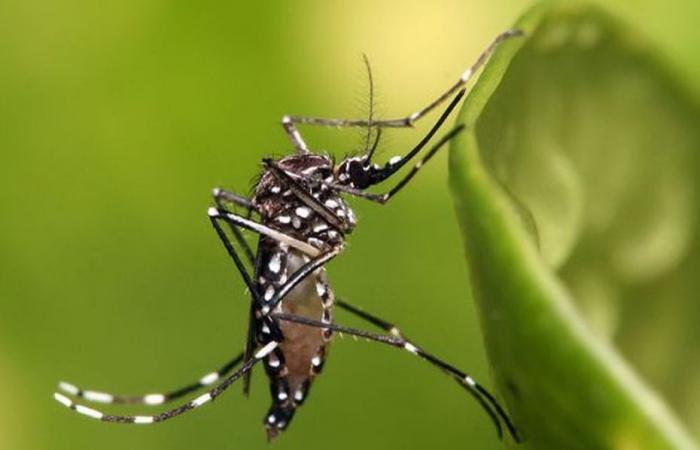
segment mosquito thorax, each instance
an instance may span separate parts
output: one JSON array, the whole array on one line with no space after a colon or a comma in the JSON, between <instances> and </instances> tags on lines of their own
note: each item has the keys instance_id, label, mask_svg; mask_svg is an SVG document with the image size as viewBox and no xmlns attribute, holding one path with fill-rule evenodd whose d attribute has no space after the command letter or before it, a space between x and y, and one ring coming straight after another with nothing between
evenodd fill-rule
<instances>
[{"instance_id":1,"label":"mosquito thorax","mask_svg":"<svg viewBox=\"0 0 700 450\"><path fill-rule=\"evenodd\" d=\"M318 248L323 248L342 243L344 234L349 233L357 222L353 211L341 196L339 191L333 188L333 184L340 183L332 160L328 156L310 153L291 155L276 161L277 165L291 175L296 175L298 185L309 195L319 201L328 212L334 216L336 224L332 223L320 213L309 207L293 190L285 186L268 168L263 172L256 187L253 202L263 216L263 221L273 228L289 234Z\"/></svg>"}]
</instances>

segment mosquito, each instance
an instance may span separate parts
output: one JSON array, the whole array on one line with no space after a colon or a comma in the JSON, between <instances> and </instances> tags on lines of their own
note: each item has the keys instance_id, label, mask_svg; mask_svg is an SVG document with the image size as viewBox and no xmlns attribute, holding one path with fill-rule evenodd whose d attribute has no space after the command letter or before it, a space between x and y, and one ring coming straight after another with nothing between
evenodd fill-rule
<instances>
[{"instance_id":1,"label":"mosquito","mask_svg":"<svg viewBox=\"0 0 700 450\"><path fill-rule=\"evenodd\" d=\"M476 400L493 422L500 438L505 426L512 439L519 441L518 432L505 411L491 394L468 374L425 350L407 337L393 324L335 297L326 277L325 265L342 253L346 237L356 225L356 216L343 196L356 197L384 205L403 189L432 157L462 130L462 125L455 127L429 147L429 143L464 96L467 82L482 67L499 43L522 32L518 30L509 30L498 35L456 82L431 103L406 117L384 120L373 120L373 81L366 58L370 82L370 110L368 120L354 120L283 116L282 125L295 150L293 154L279 159L263 158L263 170L250 198L218 188L213 190L214 205L207 210L213 227L251 294L248 334L245 350L215 371L184 387L164 393L129 396L82 389L70 383L60 382L54 399L80 414L106 422L145 424L164 422L213 401L241 377L247 395L251 370L261 361L270 380L272 404L263 421L270 440L288 427L297 409L306 401L313 380L321 373L334 333L341 333L398 348L419 357L452 378ZM367 131L363 153L335 164L331 157L311 152L296 127L301 124L331 127L365 127ZM393 157L381 167L372 161L383 128L409 127L450 98L448 105L424 137L406 155ZM95 403L159 405L182 398L208 386L210 390L169 410L153 415L110 415L76 402L68 396ZM381 329L383 334L341 326L334 321L335 306ZM371 193L367 189L390 179L425 148L427 150L409 172L384 194ZM258 235L256 252L247 243L244 232ZM236 208L245 210L246 214L236 214ZM370 146L373 129L377 133Z\"/></svg>"}]
</instances>

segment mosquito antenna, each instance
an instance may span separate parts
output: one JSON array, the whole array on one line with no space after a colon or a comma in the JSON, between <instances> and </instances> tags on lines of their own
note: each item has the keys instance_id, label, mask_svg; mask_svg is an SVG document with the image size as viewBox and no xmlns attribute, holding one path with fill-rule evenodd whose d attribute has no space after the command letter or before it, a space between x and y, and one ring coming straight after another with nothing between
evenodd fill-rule
<instances>
[{"instance_id":1,"label":"mosquito antenna","mask_svg":"<svg viewBox=\"0 0 700 450\"><path fill-rule=\"evenodd\" d=\"M377 140L370 150L370 143L372 131L374 110L374 87L372 71L367 55L363 52L363 60L366 67L369 83L369 111L367 125L367 131L365 139L365 148L364 152L367 156L366 163L369 164L376 148Z\"/></svg>"}]
</instances>

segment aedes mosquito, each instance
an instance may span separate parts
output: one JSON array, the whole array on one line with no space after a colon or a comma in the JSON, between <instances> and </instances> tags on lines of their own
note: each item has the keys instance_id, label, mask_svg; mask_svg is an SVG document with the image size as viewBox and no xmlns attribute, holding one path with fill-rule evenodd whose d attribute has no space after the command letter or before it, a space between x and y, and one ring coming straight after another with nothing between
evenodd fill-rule
<instances>
[{"instance_id":1,"label":"aedes mosquito","mask_svg":"<svg viewBox=\"0 0 700 450\"><path fill-rule=\"evenodd\" d=\"M404 335L396 326L335 297L327 281L324 266L343 251L345 238L356 225L355 215L343 198L342 193L385 204L408 183L432 156L463 129L457 126L431 146L409 172L384 194L368 193L367 189L391 178L426 146L464 96L466 84L499 44L507 38L522 34L517 30L509 30L497 36L459 80L427 106L404 118L388 120L372 120L372 79L370 70L370 112L368 121L285 116L282 125L295 148L295 153L280 159L263 158L263 170L250 199L218 188L213 191L215 206L208 209L210 221L250 292L252 299L249 316L248 338L244 351L217 370L184 387L169 392L134 396L115 395L81 388L61 381L58 388L65 394L96 403L158 405L175 400L221 380L217 386L203 394L170 410L154 415L109 415L75 402L61 393L54 394L56 400L78 413L106 422L145 424L162 422L199 407L215 399L240 378L244 378L244 389L247 394L251 370L262 360L271 384L272 406L263 420L270 440L289 425L297 409L307 398L312 381L321 372L334 331L389 345L416 355L450 376L475 398L492 420L500 437L503 423L514 440L519 441L517 430L504 410L490 393L467 374L423 349ZM311 152L295 127L299 124L338 127L367 127L364 153L360 156L350 157L335 165L331 157ZM451 97L451 101L427 134L405 155L392 158L383 166L371 163L383 127L408 127ZM387 332L380 334L337 325L332 318L334 305ZM259 234L257 252L253 252L244 237L243 230ZM243 208L248 213L242 216L227 209L227 205ZM222 224L227 224L233 239L229 237ZM245 260L253 267L254 273L250 274ZM373 128L377 133L370 147Z\"/></svg>"}]
</instances>

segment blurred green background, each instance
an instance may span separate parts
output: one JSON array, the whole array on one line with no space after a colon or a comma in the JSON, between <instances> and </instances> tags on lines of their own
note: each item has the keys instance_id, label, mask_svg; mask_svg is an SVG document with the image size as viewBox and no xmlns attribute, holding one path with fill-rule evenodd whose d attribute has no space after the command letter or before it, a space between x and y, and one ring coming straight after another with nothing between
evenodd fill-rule
<instances>
[{"instance_id":1,"label":"blurred green background","mask_svg":"<svg viewBox=\"0 0 700 450\"><path fill-rule=\"evenodd\" d=\"M496 33L508 27L530 1L351 2L260 2L259 6L203 2L149 2L128 0L114 4L2 0L0 4L0 438L0 449L116 449L267 448L261 423L269 402L268 385L258 370L249 400L235 387L214 404L177 420L154 427L110 426L73 415L50 399L56 382L62 378L89 387L120 392L149 392L176 387L206 373L242 348L248 296L206 219L210 189L216 185L247 193L263 155L283 155L291 149L278 122L284 113L332 116L365 116L367 83L360 54L367 53L374 68L380 116L408 113L429 100L464 70ZM491 386L466 278L466 268L446 182L445 157L443 153L388 207L355 202L360 224L343 256L328 267L338 295L400 324L415 339ZM347 338L337 340L325 369L289 431L274 444L278 448L500 448L493 429L479 407L442 375L400 352ZM605 5L651 38L698 94L700 77L700 3L692 1L615 1ZM342 156L362 145L361 132L302 129L310 146ZM384 157L404 151L422 135L418 130L387 132L381 147ZM697 436L700 418L685 417ZM359 325L339 312L338 322ZM653 351L666 352L659 342Z\"/></svg>"}]
</instances>

